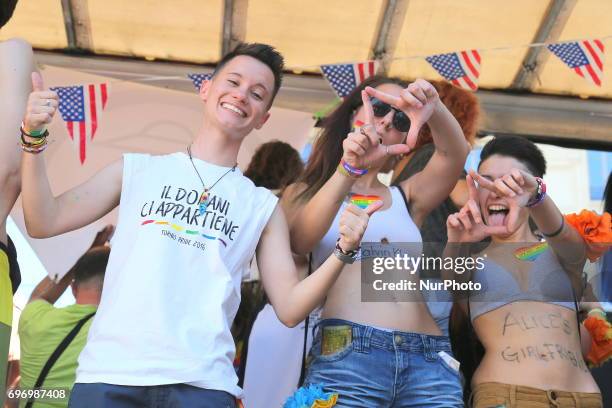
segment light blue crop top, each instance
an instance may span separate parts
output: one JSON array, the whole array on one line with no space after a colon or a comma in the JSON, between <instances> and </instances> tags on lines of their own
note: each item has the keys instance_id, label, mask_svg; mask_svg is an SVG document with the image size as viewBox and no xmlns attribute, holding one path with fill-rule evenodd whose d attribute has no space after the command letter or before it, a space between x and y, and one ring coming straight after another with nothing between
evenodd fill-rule
<instances>
[{"instance_id":1,"label":"light blue crop top","mask_svg":"<svg viewBox=\"0 0 612 408\"><path fill-rule=\"evenodd\" d=\"M516 301L539 301L554 304L575 310L574 294L569 277L550 248L546 248L534 261L519 261L523 262L532 262L533 266L528 273L528 284L526 288L522 289L515 275L504 267L490 258L486 258L484 262L484 268L474 271L471 279L473 283L478 283L482 285L479 291L472 290L469 297L470 307L470 313L472 321L478 316ZM507 256L514 256L512 253Z\"/></svg>"}]
</instances>

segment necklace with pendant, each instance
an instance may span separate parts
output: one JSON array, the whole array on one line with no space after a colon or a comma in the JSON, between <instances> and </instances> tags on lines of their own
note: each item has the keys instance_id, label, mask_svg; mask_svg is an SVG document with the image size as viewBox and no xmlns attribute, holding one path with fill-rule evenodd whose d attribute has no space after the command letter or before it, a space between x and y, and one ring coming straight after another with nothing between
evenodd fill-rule
<instances>
[{"instance_id":1,"label":"necklace with pendant","mask_svg":"<svg viewBox=\"0 0 612 408\"><path fill-rule=\"evenodd\" d=\"M190 161L196 173L202 184L203 190L199 198L199 214L201 215L205 213L208 203L209 203L210 193L214 186L229 173L235 171L237 164L237 162L233 167L228 170L222 175L208 188L206 186L193 160L191 150L191 145L187 145L187 150Z\"/></svg>"}]
</instances>

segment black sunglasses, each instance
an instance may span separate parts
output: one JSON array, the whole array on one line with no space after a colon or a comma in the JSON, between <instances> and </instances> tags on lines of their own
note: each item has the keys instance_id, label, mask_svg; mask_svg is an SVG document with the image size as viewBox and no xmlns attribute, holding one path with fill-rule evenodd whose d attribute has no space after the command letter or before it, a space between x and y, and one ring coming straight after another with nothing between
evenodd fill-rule
<instances>
[{"instance_id":1,"label":"black sunglasses","mask_svg":"<svg viewBox=\"0 0 612 408\"><path fill-rule=\"evenodd\" d=\"M382 117L388 114L392 109L394 112L392 123L396 130L403 132L407 132L410 127L410 120L404 112L382 101L375 97L371 97L370 100L373 110L374 115L377 117Z\"/></svg>"}]
</instances>

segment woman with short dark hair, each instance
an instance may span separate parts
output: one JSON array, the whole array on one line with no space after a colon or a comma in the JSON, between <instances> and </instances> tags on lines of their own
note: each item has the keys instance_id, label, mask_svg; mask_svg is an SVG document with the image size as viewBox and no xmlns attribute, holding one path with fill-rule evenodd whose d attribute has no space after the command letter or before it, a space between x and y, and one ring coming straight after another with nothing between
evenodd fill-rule
<instances>
[{"instance_id":1,"label":"woman with short dark hair","mask_svg":"<svg viewBox=\"0 0 612 408\"><path fill-rule=\"evenodd\" d=\"M449 216L447 222L448 244L445 255L460 255L462 244L479 242L488 237L492 241L479 249L472 256L481 263L464 277L447 270L446 278L468 282L474 286L461 294L466 296L461 303L484 349L484 355L471 379L473 404L475 408L498 406L508 407L541 406L596 408L602 406L600 391L582 357L579 325L576 308L583 291L582 273L586 258L586 245L578 231L566 224L564 217L546 191L546 186L542 178L546 171L546 160L535 144L522 137L495 137L483 147L478 172L470 172L467 178L470 199L460 211ZM530 226L531 218L544 239L540 238Z\"/></svg>"}]
</instances>

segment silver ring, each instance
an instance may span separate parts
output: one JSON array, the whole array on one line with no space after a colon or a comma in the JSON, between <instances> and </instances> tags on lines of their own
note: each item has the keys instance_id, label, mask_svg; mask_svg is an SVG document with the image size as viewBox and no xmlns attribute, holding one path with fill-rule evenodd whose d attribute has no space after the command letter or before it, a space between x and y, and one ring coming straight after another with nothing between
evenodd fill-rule
<instances>
[{"instance_id":1,"label":"silver ring","mask_svg":"<svg viewBox=\"0 0 612 408\"><path fill-rule=\"evenodd\" d=\"M47 99L46 102L46 106L49 107L51 106L51 100Z\"/></svg>"},{"instance_id":2,"label":"silver ring","mask_svg":"<svg viewBox=\"0 0 612 408\"><path fill-rule=\"evenodd\" d=\"M374 126L370 124L364 124L360 129L360 133L365 136L369 136L368 135L366 132L366 127L371 128Z\"/></svg>"}]
</instances>

